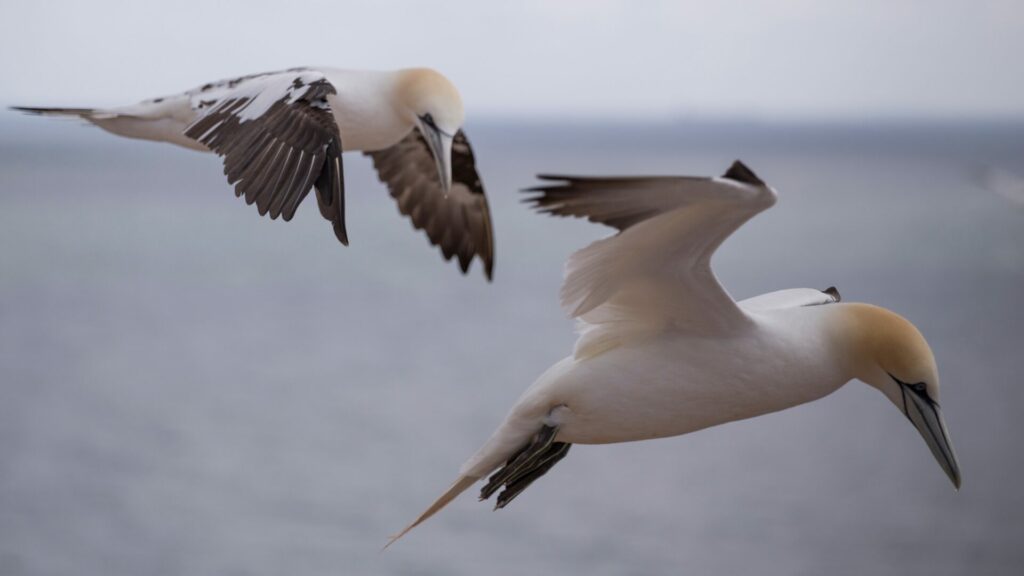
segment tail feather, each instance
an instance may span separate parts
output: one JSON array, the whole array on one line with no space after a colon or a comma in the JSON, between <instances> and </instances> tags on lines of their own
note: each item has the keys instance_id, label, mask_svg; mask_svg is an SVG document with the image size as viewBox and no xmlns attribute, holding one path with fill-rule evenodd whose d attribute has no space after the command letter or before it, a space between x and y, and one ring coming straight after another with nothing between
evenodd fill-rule
<instances>
[{"instance_id":1,"label":"tail feather","mask_svg":"<svg viewBox=\"0 0 1024 576\"><path fill-rule=\"evenodd\" d=\"M411 530L428 519L442 509L455 498L475 483L479 478L468 476L460 476L444 494L440 497L429 507L413 522L398 533L392 536L384 547L384 550Z\"/></svg>"},{"instance_id":2,"label":"tail feather","mask_svg":"<svg viewBox=\"0 0 1024 576\"><path fill-rule=\"evenodd\" d=\"M91 108L68 108L46 107L28 107L12 106L11 109L29 114L44 116L73 117L85 118L95 114L98 110Z\"/></svg>"},{"instance_id":3,"label":"tail feather","mask_svg":"<svg viewBox=\"0 0 1024 576\"><path fill-rule=\"evenodd\" d=\"M38 116L79 119L96 126L112 134L130 138L171 143L195 150L209 151L204 145L186 136L184 132L191 121L188 119L193 112L186 97L145 101L135 105L112 108L45 107L10 107L15 111Z\"/></svg>"}]
</instances>

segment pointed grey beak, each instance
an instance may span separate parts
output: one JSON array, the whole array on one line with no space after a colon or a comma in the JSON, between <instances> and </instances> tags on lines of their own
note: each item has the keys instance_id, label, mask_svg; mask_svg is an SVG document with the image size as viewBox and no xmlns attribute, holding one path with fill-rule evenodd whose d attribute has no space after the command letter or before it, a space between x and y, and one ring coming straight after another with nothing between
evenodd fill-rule
<instances>
[{"instance_id":1,"label":"pointed grey beak","mask_svg":"<svg viewBox=\"0 0 1024 576\"><path fill-rule=\"evenodd\" d=\"M451 159L451 153L453 137L443 132L435 126L420 119L418 126L433 156L445 198L449 194L452 180Z\"/></svg>"},{"instance_id":2,"label":"pointed grey beak","mask_svg":"<svg viewBox=\"0 0 1024 576\"><path fill-rule=\"evenodd\" d=\"M939 405L930 399L925 391L916 389L913 385L899 383L903 397L905 414L925 440L933 455L952 482L958 491L961 485L961 475L959 466Z\"/></svg>"}]
</instances>

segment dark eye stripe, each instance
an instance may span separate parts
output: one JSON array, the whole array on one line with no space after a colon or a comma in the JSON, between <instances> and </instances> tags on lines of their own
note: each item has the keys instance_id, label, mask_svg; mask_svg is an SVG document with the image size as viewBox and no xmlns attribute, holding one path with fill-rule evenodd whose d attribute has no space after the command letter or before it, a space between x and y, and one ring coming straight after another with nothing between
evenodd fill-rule
<instances>
[{"instance_id":1,"label":"dark eye stripe","mask_svg":"<svg viewBox=\"0 0 1024 576\"><path fill-rule=\"evenodd\" d=\"M908 409L907 394L905 386L901 385L900 384L899 388L901 396L903 403L903 410L906 417L910 420L910 417Z\"/></svg>"},{"instance_id":2,"label":"dark eye stripe","mask_svg":"<svg viewBox=\"0 0 1024 576\"><path fill-rule=\"evenodd\" d=\"M450 138L454 138L454 134L451 134L440 129L429 112L419 117L428 127L440 134L446 136Z\"/></svg>"},{"instance_id":3,"label":"dark eye stripe","mask_svg":"<svg viewBox=\"0 0 1024 576\"><path fill-rule=\"evenodd\" d=\"M927 383L921 382L911 384L902 381L890 373L889 376L904 390L908 388L921 395L930 402L937 405L937 404L930 396L927 391Z\"/></svg>"}]
</instances>

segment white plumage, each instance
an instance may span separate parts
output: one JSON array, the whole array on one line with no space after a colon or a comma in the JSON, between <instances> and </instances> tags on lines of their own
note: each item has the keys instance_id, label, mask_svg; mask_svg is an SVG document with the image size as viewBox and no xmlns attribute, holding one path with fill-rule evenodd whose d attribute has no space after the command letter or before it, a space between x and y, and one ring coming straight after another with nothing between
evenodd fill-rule
<instances>
[{"instance_id":1,"label":"white plumage","mask_svg":"<svg viewBox=\"0 0 1024 576\"><path fill-rule=\"evenodd\" d=\"M544 213L587 218L620 229L617 235L596 242L569 257L561 302L578 321L580 336L573 354L552 366L522 395L489 440L461 468L456 483L397 538L432 515L475 482L494 472L480 494L483 500L501 488L496 507L503 507L566 454L570 445L624 442L679 435L711 426L776 411L821 398L856 377L884 392L918 428L954 484L960 486L959 468L938 409L938 374L930 349L914 326L894 313L866 304L840 304L837 290L790 289L735 303L713 275L709 262L716 248L745 221L774 204L777 194L739 161L720 178L607 178L541 177L553 181L532 190L531 202Z\"/></svg>"}]
</instances>

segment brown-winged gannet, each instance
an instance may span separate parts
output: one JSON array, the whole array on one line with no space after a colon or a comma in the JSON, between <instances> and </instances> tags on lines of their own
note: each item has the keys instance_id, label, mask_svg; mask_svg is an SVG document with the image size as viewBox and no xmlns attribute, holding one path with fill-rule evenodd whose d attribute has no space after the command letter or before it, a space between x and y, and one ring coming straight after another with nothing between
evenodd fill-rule
<instances>
[{"instance_id":1,"label":"brown-winged gannet","mask_svg":"<svg viewBox=\"0 0 1024 576\"><path fill-rule=\"evenodd\" d=\"M342 151L359 150L370 156L381 180L386 183L402 214L410 217L415 228L424 230L432 243L439 246L446 260L456 257L464 273L475 256L481 260L488 280L492 277L494 255L492 226L488 205L470 145L461 128L464 117L462 99L453 84L440 73L424 68L389 71L358 71L327 68L297 68L213 82L177 95L150 99L128 106L109 108L61 108L15 107L27 113L81 118L109 132L126 137L167 142L202 151L212 151L223 158L225 176L249 205L255 203L260 214L289 221L311 188L315 188L321 215L331 222L338 241L349 244L345 223Z\"/></svg>"}]
</instances>

